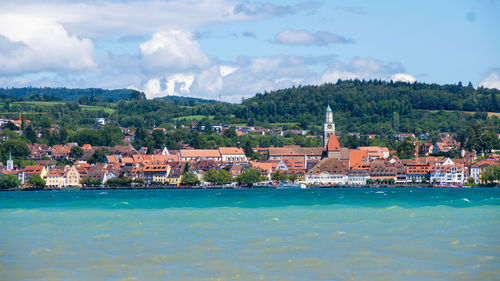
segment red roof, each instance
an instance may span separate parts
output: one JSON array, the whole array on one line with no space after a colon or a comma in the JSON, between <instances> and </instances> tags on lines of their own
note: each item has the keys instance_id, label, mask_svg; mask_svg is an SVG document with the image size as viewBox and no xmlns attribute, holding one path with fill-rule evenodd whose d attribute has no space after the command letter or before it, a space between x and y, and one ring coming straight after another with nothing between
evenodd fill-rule
<instances>
[{"instance_id":1,"label":"red roof","mask_svg":"<svg viewBox=\"0 0 500 281\"><path fill-rule=\"evenodd\" d=\"M336 151L340 150L340 145L338 140L336 136L334 135L330 135L329 138L327 145L327 150L330 151Z\"/></svg>"},{"instance_id":2,"label":"red roof","mask_svg":"<svg viewBox=\"0 0 500 281\"><path fill-rule=\"evenodd\" d=\"M43 170L43 166L26 166L24 170L24 173L27 174L41 174L42 170Z\"/></svg>"}]
</instances>

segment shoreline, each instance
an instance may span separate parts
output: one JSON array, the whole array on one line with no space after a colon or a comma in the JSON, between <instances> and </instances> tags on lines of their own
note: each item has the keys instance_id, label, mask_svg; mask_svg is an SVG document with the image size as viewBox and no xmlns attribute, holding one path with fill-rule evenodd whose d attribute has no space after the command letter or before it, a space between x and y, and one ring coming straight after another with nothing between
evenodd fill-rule
<instances>
[{"instance_id":1,"label":"shoreline","mask_svg":"<svg viewBox=\"0 0 500 281\"><path fill-rule=\"evenodd\" d=\"M221 189L231 189L235 190L240 189L277 189L276 186L226 186L215 185L211 186L190 186L186 187L176 186L162 186L148 187L144 186L132 187L82 187L48 188L24 188L4 189L0 189L0 191L8 192L9 191L49 191L62 190L66 191L73 190L77 191L84 190L198 190ZM405 188L462 188L466 187L470 188L479 187L487 187L491 188L498 187L498 185L484 185L462 186L435 186L427 184L428 185L378 185L348 186L350 185L343 186L321 185L309 186L304 190L311 189L325 189L329 188L334 189L346 189L389 188L398 188L396 189ZM302 188L289 188L298 190Z\"/></svg>"}]
</instances>

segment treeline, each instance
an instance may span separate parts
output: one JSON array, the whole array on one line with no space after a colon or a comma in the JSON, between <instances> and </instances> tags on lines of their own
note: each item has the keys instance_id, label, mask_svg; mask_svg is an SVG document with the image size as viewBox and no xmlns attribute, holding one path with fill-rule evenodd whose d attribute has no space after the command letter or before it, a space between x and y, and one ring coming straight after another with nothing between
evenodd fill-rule
<instances>
[{"instance_id":1,"label":"treeline","mask_svg":"<svg viewBox=\"0 0 500 281\"><path fill-rule=\"evenodd\" d=\"M358 131L367 133L371 132L375 133L380 125L382 131L413 131L419 128L425 131L437 130L452 131L458 127L473 125L478 121L484 125L487 118L486 114L473 115L461 111L480 112L500 112L498 100L500 94L499 90L482 88L474 89L471 84L464 86L460 83L456 85L443 85L419 83L387 82L376 80L364 81L356 80L340 81L336 83L317 86L302 86L259 94L242 102L235 112L237 118L255 121L259 123L292 122L299 122L301 127L306 127L320 123L328 104L334 112L334 118L340 130ZM488 125L499 125L496 123Z\"/></svg>"}]
</instances>

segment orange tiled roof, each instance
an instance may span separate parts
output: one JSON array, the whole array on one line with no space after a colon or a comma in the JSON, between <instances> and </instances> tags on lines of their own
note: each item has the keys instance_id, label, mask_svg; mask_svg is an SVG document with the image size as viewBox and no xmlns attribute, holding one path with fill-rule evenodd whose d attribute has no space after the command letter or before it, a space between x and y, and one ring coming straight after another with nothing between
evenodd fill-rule
<instances>
[{"instance_id":1,"label":"orange tiled roof","mask_svg":"<svg viewBox=\"0 0 500 281\"><path fill-rule=\"evenodd\" d=\"M215 149L193 149L187 150L189 149L183 149L185 150L180 150L180 153L181 157L188 157L192 158L201 157L209 157L220 158L221 156L219 150Z\"/></svg>"},{"instance_id":2,"label":"orange tiled roof","mask_svg":"<svg viewBox=\"0 0 500 281\"><path fill-rule=\"evenodd\" d=\"M24 173L27 174L40 174L42 172L43 168L43 166L26 166L24 170Z\"/></svg>"},{"instance_id":3,"label":"orange tiled roof","mask_svg":"<svg viewBox=\"0 0 500 281\"><path fill-rule=\"evenodd\" d=\"M340 150L340 144L336 136L334 135L330 135L329 138L327 145L327 150L330 151L336 151Z\"/></svg>"},{"instance_id":4,"label":"orange tiled roof","mask_svg":"<svg viewBox=\"0 0 500 281\"><path fill-rule=\"evenodd\" d=\"M163 171L167 172L168 170L168 165L164 164L166 165L148 165L144 167L144 172L155 171Z\"/></svg>"},{"instance_id":5,"label":"orange tiled roof","mask_svg":"<svg viewBox=\"0 0 500 281\"><path fill-rule=\"evenodd\" d=\"M242 148L232 147L219 147L219 150L220 154L231 155L243 155L245 154L243 149Z\"/></svg>"},{"instance_id":6,"label":"orange tiled roof","mask_svg":"<svg viewBox=\"0 0 500 281\"><path fill-rule=\"evenodd\" d=\"M350 168L352 168L363 162L369 161L368 160L368 152L365 150L350 149Z\"/></svg>"}]
</instances>

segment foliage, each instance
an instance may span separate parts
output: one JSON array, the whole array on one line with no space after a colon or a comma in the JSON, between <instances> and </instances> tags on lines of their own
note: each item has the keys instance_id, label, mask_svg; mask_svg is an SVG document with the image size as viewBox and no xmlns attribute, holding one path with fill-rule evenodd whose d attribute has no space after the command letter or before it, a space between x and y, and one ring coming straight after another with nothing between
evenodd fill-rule
<instances>
[{"instance_id":1,"label":"foliage","mask_svg":"<svg viewBox=\"0 0 500 281\"><path fill-rule=\"evenodd\" d=\"M106 181L105 185L108 187L127 187L131 186L133 180L131 178L125 177L119 177L115 178L112 178Z\"/></svg>"},{"instance_id":2,"label":"foliage","mask_svg":"<svg viewBox=\"0 0 500 281\"><path fill-rule=\"evenodd\" d=\"M282 173L278 170L276 171L271 175L271 179L277 182L283 182L287 181L288 178L287 175L286 175Z\"/></svg>"},{"instance_id":3,"label":"foliage","mask_svg":"<svg viewBox=\"0 0 500 281\"><path fill-rule=\"evenodd\" d=\"M490 165L484 170L481 176L483 181L487 182L488 183L492 183L500 180L500 166L498 165Z\"/></svg>"},{"instance_id":4,"label":"foliage","mask_svg":"<svg viewBox=\"0 0 500 281\"><path fill-rule=\"evenodd\" d=\"M46 181L37 174L34 174L29 177L28 183L34 187L41 188L42 188L46 185Z\"/></svg>"},{"instance_id":5,"label":"foliage","mask_svg":"<svg viewBox=\"0 0 500 281\"><path fill-rule=\"evenodd\" d=\"M82 148L78 146L72 146L70 150L70 157L71 157L75 159L79 159L83 156L84 152L83 148Z\"/></svg>"},{"instance_id":6,"label":"foliage","mask_svg":"<svg viewBox=\"0 0 500 281\"><path fill-rule=\"evenodd\" d=\"M261 175L261 171L255 168L249 168L244 170L241 174L237 176L234 180L240 184L244 184L252 186L255 183L260 182L266 179L266 177Z\"/></svg>"},{"instance_id":7,"label":"foliage","mask_svg":"<svg viewBox=\"0 0 500 281\"><path fill-rule=\"evenodd\" d=\"M211 183L223 184L226 183L231 182L231 177L229 173L225 170L224 169L216 170L212 168L205 172L204 175L204 180Z\"/></svg>"},{"instance_id":8,"label":"foliage","mask_svg":"<svg viewBox=\"0 0 500 281\"><path fill-rule=\"evenodd\" d=\"M2 174L0 177L0 188L5 189L9 189L16 188L20 186L21 186L21 182L18 178L17 176L8 174Z\"/></svg>"},{"instance_id":9,"label":"foliage","mask_svg":"<svg viewBox=\"0 0 500 281\"><path fill-rule=\"evenodd\" d=\"M411 142L407 140L400 142L397 146L397 151L396 155L401 159L408 159L413 158L414 154L414 150L415 148L412 142Z\"/></svg>"},{"instance_id":10,"label":"foliage","mask_svg":"<svg viewBox=\"0 0 500 281\"><path fill-rule=\"evenodd\" d=\"M100 179L95 179L88 177L81 177L80 182L83 186L98 186L102 184L102 180Z\"/></svg>"},{"instance_id":11,"label":"foliage","mask_svg":"<svg viewBox=\"0 0 500 281\"><path fill-rule=\"evenodd\" d=\"M186 171L183 175L181 183L181 185L186 186L195 186L200 184L200 182L198 178L195 173L187 172Z\"/></svg>"},{"instance_id":12,"label":"foliage","mask_svg":"<svg viewBox=\"0 0 500 281\"><path fill-rule=\"evenodd\" d=\"M97 163L101 163L105 162L106 156L107 155L111 155L111 153L108 149L104 148L100 148L96 149L92 155L92 156L87 159L87 162L91 164Z\"/></svg>"},{"instance_id":13,"label":"foliage","mask_svg":"<svg viewBox=\"0 0 500 281\"><path fill-rule=\"evenodd\" d=\"M30 153L29 149L27 145L24 141L20 140L12 139L10 139L0 144L0 158L4 163L7 159L8 161L9 153L10 151L11 153L13 158L16 158L25 159Z\"/></svg>"}]
</instances>

